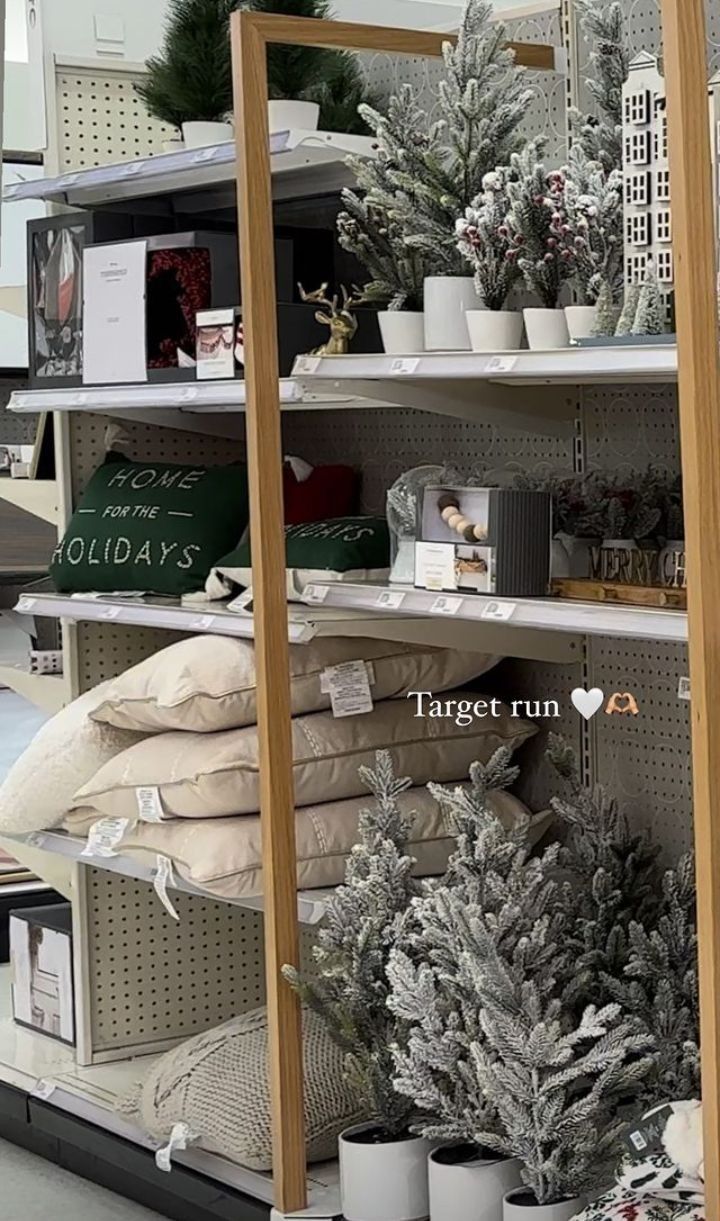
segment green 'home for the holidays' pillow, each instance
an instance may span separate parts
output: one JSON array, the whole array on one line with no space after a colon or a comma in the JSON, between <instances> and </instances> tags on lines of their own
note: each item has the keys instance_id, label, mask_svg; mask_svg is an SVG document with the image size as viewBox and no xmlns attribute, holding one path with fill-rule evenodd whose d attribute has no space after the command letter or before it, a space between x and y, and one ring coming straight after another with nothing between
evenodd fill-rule
<instances>
[{"instance_id":1,"label":"green 'home for the holidays' pillow","mask_svg":"<svg viewBox=\"0 0 720 1221\"><path fill-rule=\"evenodd\" d=\"M187 466L153 462L132 462L112 453L106 462L95 472L53 557L50 572L59 592L96 592L134 591L176 596L201 590L214 563L233 546L246 528L249 514L246 468L240 464L217 467Z\"/></svg>"},{"instance_id":2,"label":"green 'home for the holidays' pillow","mask_svg":"<svg viewBox=\"0 0 720 1221\"><path fill-rule=\"evenodd\" d=\"M344 517L317 522L288 526L285 530L286 543L287 589L289 600L301 596L306 585L315 581L330 582L345 581L349 582L383 580L389 575L389 534L386 519L374 517ZM250 543L248 538L232 552L216 562L206 587L208 595L212 598L225 597L235 586L248 587L252 580Z\"/></svg>"}]
</instances>

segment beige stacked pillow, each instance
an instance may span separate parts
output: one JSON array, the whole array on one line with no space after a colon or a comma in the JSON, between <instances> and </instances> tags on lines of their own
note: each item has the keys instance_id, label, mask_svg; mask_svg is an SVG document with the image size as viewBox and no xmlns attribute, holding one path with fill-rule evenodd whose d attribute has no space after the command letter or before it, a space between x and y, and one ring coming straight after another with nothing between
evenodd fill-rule
<instances>
[{"instance_id":1,"label":"beige stacked pillow","mask_svg":"<svg viewBox=\"0 0 720 1221\"><path fill-rule=\"evenodd\" d=\"M115 849L151 863L159 853L171 858L180 878L217 897L236 901L262 894L261 824L258 815L201 820L183 819L160 824L130 823ZM371 803L368 796L304 807L296 811L297 885L304 890L337 886L344 881L347 860L358 840L359 812ZM400 794L399 803L402 813L413 817L406 850L416 861L415 874L421 878L443 874L455 845L438 804L425 787ZM530 842L536 843L550 824L550 815L545 814L532 818L523 803L509 793L500 791L490 795L489 806L507 830L530 818ZM65 823L69 832L85 837L97 820L97 813L82 809L72 812Z\"/></svg>"},{"instance_id":2,"label":"beige stacked pillow","mask_svg":"<svg viewBox=\"0 0 720 1221\"><path fill-rule=\"evenodd\" d=\"M498 704L499 715L460 727L449 717L417 717L415 700L382 701L367 715L336 720L329 711L294 718L291 725L295 804L299 807L365 795L365 788L357 769L373 765L377 750L390 749L398 776L410 775L416 785L457 780L466 776L473 761L487 762L501 745L515 749L538 731L532 723L512 716L506 705ZM211 818L260 812L257 726L250 727L211 734L166 733L147 738L112 759L76 792L71 807L88 807L102 817L138 818L139 789L156 789L163 814L169 818ZM479 697L474 692L456 692L454 698L475 702Z\"/></svg>"},{"instance_id":3,"label":"beige stacked pillow","mask_svg":"<svg viewBox=\"0 0 720 1221\"><path fill-rule=\"evenodd\" d=\"M136 665L105 686L103 697L92 713L94 719L122 729L139 731L145 734L176 730L208 733L254 725L257 719L255 654L253 642L229 637L207 635L181 641ZM370 663L371 691L375 702L404 696L411 689L441 692L460 687L489 670L499 659L483 654L365 639L329 637L290 647L291 700L293 717L330 708L330 695L321 689L321 674L329 667L360 659Z\"/></svg>"}]
</instances>

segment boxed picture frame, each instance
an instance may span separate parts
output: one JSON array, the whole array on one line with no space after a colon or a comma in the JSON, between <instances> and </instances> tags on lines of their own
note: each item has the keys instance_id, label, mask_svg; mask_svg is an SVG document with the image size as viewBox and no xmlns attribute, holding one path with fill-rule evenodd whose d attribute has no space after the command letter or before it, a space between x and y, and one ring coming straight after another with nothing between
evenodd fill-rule
<instances>
[{"instance_id":1,"label":"boxed picture frame","mask_svg":"<svg viewBox=\"0 0 720 1221\"><path fill-rule=\"evenodd\" d=\"M12 975L13 1018L16 1023L70 1045L75 1044L75 1028L72 947L72 910L69 902L50 906L26 908L10 912L9 923L10 956Z\"/></svg>"},{"instance_id":2,"label":"boxed picture frame","mask_svg":"<svg viewBox=\"0 0 720 1221\"><path fill-rule=\"evenodd\" d=\"M521 597L544 596L548 593L550 580L552 519L552 501L549 493L509 489L473 487L459 488L429 486L424 488L418 502L417 540L415 546L415 586L434 591Z\"/></svg>"}]
</instances>

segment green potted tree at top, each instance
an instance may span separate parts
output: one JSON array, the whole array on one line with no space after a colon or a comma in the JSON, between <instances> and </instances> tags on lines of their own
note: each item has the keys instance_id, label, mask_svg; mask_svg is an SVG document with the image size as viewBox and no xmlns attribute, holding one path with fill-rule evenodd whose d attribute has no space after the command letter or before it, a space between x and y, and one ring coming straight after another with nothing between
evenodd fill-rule
<instances>
[{"instance_id":1,"label":"green potted tree at top","mask_svg":"<svg viewBox=\"0 0 720 1221\"><path fill-rule=\"evenodd\" d=\"M230 118L233 107L232 63L229 33L230 17L236 8L295 17L331 19L330 0L170 0L162 51L147 61L147 79L135 88L152 115L172 127L181 129L186 147L199 147L232 139ZM311 47L273 45L268 52L269 118L271 131L323 129L327 131L364 132L366 128L357 108L367 97L366 83L354 54Z\"/></svg>"}]
</instances>

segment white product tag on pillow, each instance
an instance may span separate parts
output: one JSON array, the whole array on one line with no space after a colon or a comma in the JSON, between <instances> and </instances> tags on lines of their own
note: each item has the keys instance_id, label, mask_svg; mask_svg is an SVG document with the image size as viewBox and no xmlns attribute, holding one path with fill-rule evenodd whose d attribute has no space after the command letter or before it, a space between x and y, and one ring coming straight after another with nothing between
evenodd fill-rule
<instances>
[{"instance_id":1,"label":"white product tag on pillow","mask_svg":"<svg viewBox=\"0 0 720 1221\"><path fill-rule=\"evenodd\" d=\"M137 787L136 794L139 821L147 823L159 823L165 821L166 817L163 810L160 792L158 787Z\"/></svg>"},{"instance_id":2,"label":"white product tag on pillow","mask_svg":"<svg viewBox=\"0 0 720 1221\"><path fill-rule=\"evenodd\" d=\"M186 1150L190 1144L198 1139L186 1123L180 1122L173 1126L168 1144L157 1150L155 1157L155 1162L158 1169L164 1172L170 1172L172 1168L171 1161L174 1153Z\"/></svg>"},{"instance_id":3,"label":"white product tag on pillow","mask_svg":"<svg viewBox=\"0 0 720 1221\"><path fill-rule=\"evenodd\" d=\"M156 858L156 869L153 884L155 890L163 905L172 918L179 922L180 918L168 895L168 886L174 886L174 881L172 861L168 857L158 854Z\"/></svg>"},{"instance_id":4,"label":"white product tag on pillow","mask_svg":"<svg viewBox=\"0 0 720 1221\"><path fill-rule=\"evenodd\" d=\"M374 706L370 688L371 676L366 661L359 660L327 668L321 675L321 692L330 695L333 717L340 718L371 713Z\"/></svg>"},{"instance_id":5,"label":"white product tag on pillow","mask_svg":"<svg viewBox=\"0 0 720 1221\"><path fill-rule=\"evenodd\" d=\"M130 819L117 817L103 819L92 826L88 834L87 842L80 855L84 857L96 857L107 858L119 855L116 850L130 824Z\"/></svg>"}]
</instances>

